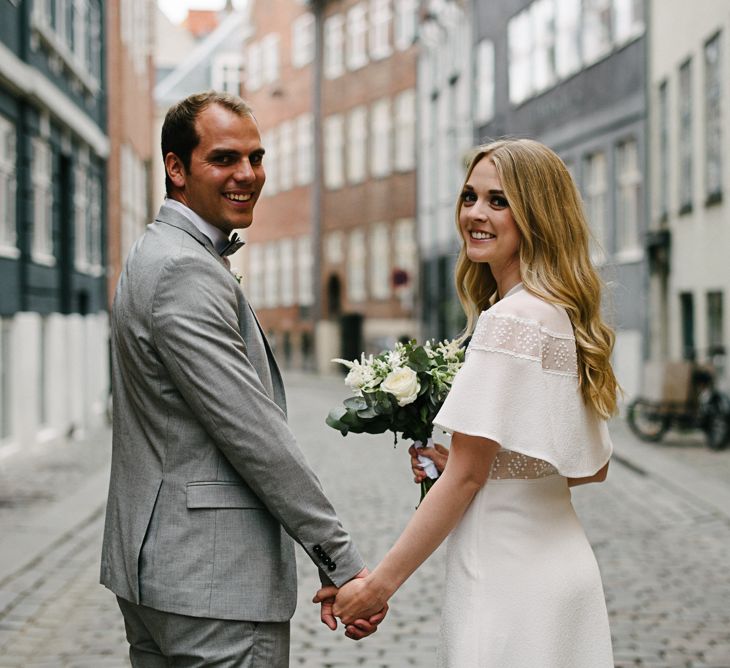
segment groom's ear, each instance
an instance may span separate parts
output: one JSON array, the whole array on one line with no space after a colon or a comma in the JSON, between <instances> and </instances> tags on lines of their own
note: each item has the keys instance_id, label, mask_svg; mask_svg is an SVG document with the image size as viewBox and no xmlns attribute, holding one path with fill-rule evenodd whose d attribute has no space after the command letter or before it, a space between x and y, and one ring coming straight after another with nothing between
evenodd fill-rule
<instances>
[{"instance_id":1,"label":"groom's ear","mask_svg":"<svg viewBox=\"0 0 730 668\"><path fill-rule=\"evenodd\" d=\"M167 175L169 179L176 188L182 189L185 185L187 172L181 159L176 154L169 152L165 157L164 162Z\"/></svg>"}]
</instances>

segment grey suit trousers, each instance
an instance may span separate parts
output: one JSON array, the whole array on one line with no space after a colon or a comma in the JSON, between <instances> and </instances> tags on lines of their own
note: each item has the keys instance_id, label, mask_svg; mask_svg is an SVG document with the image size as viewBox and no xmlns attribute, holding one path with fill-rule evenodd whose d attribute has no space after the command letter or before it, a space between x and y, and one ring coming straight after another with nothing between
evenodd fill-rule
<instances>
[{"instance_id":1,"label":"grey suit trousers","mask_svg":"<svg viewBox=\"0 0 730 668\"><path fill-rule=\"evenodd\" d=\"M131 602L117 596L118 603L124 617L127 637L130 647L130 658L133 668L201 668L211 666L222 668L289 668L289 622L252 622L198 618L161 611Z\"/></svg>"}]
</instances>

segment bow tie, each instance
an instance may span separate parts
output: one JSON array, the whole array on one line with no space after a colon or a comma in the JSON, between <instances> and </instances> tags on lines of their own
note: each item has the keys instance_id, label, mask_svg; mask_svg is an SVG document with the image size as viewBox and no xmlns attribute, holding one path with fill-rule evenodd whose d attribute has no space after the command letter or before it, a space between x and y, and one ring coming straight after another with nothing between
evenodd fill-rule
<instances>
[{"instance_id":1,"label":"bow tie","mask_svg":"<svg viewBox=\"0 0 730 668\"><path fill-rule=\"evenodd\" d=\"M229 256L237 252L245 243L244 241L239 238L238 234L234 232L228 241L228 242L219 252L220 256L225 257Z\"/></svg>"}]
</instances>

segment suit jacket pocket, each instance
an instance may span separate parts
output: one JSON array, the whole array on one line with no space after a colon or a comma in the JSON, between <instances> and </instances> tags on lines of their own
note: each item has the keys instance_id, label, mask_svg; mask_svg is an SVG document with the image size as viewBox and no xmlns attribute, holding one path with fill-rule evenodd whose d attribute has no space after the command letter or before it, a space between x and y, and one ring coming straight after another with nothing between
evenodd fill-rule
<instances>
[{"instance_id":1,"label":"suit jacket pocket","mask_svg":"<svg viewBox=\"0 0 730 668\"><path fill-rule=\"evenodd\" d=\"M201 481L186 483L186 504L188 509L219 508L243 508L264 509L265 506L249 487L241 483L225 481Z\"/></svg>"}]
</instances>

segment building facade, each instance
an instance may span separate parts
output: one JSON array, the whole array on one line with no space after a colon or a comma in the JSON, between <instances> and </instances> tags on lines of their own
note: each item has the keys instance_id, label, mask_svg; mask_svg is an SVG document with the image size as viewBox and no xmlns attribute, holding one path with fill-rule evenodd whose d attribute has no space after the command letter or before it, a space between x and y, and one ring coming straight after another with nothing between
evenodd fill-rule
<instances>
[{"instance_id":1,"label":"building facade","mask_svg":"<svg viewBox=\"0 0 730 668\"><path fill-rule=\"evenodd\" d=\"M658 360L695 359L706 362L728 347L729 335L726 314L730 308L730 272L727 251L730 246L730 170L727 164L730 146L730 5L722 0L703 0L692 5L673 0L659 2L654 0L649 11L651 36L650 44L651 174L651 229L648 239L651 274L651 358Z\"/></svg>"},{"instance_id":2,"label":"building facade","mask_svg":"<svg viewBox=\"0 0 730 668\"><path fill-rule=\"evenodd\" d=\"M152 28L155 6L152 0L113 0L107 3L108 46L107 52L108 102L108 130L110 149L107 167L107 278L108 304L112 303L115 289L125 259L134 240L140 236L151 219L150 186L151 161L158 158L159 152L153 150L154 107L153 103L154 73L152 54L153 33Z\"/></svg>"},{"instance_id":3,"label":"building facade","mask_svg":"<svg viewBox=\"0 0 730 668\"><path fill-rule=\"evenodd\" d=\"M460 240L455 225L456 202L464 177L469 154L475 143L474 124L489 119L483 106L492 99L485 83L481 53L473 48L473 32L470 3L459 0L436 0L427 3L419 25L418 94L418 137L417 152L418 194L418 238L421 262L420 311L423 333L426 338L453 338L462 330L465 323L454 285L454 269L460 246Z\"/></svg>"},{"instance_id":4,"label":"building facade","mask_svg":"<svg viewBox=\"0 0 730 668\"><path fill-rule=\"evenodd\" d=\"M507 0L497 3L474 3L475 42L482 72L478 80L484 89L486 113L476 128L479 141L506 135L534 137L552 147L565 161L581 191L593 236L593 257L608 287L604 306L608 320L616 327L617 335L613 364L628 399L639 391L642 362L646 354L648 265L643 240L648 227L646 92L648 74L645 6L641 0Z\"/></svg>"},{"instance_id":5,"label":"building facade","mask_svg":"<svg viewBox=\"0 0 730 668\"><path fill-rule=\"evenodd\" d=\"M246 232L247 245L232 261L237 262L244 277L244 288L282 365L309 369L314 367L314 269L313 200L316 193L313 97L313 78L315 47L315 31L314 16L304 4L290 0L268 0L253 2L251 18L252 34L245 46L244 96L253 108L261 133L265 154L266 184L255 210L254 223Z\"/></svg>"},{"instance_id":6,"label":"building facade","mask_svg":"<svg viewBox=\"0 0 730 668\"><path fill-rule=\"evenodd\" d=\"M317 14L321 37L319 66L321 97L320 103L322 163L321 193L320 264L317 289L319 305L317 347L321 369L330 357L356 357L361 351L376 352L393 346L396 340L419 335L416 301L419 272L416 232L416 126L417 32L418 3L411 0L342 0L320 3Z\"/></svg>"},{"instance_id":7,"label":"building facade","mask_svg":"<svg viewBox=\"0 0 730 668\"><path fill-rule=\"evenodd\" d=\"M105 164L109 151L106 122L105 63L105 8L101 0L38 0L0 3L0 444L22 446L84 428L101 419L108 389L104 206L106 198Z\"/></svg>"},{"instance_id":8,"label":"building facade","mask_svg":"<svg viewBox=\"0 0 730 668\"><path fill-rule=\"evenodd\" d=\"M246 246L246 289L283 363L332 370L331 358L352 357L394 345L396 339L418 335L415 297L419 271L415 231L416 47L417 3L413 0L346 0L304 3L291 0L253 2L253 34L246 47L245 97L252 103L263 135L267 181Z\"/></svg>"}]
</instances>

